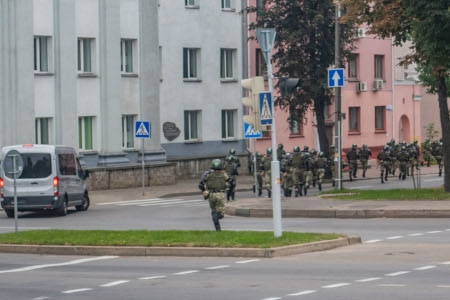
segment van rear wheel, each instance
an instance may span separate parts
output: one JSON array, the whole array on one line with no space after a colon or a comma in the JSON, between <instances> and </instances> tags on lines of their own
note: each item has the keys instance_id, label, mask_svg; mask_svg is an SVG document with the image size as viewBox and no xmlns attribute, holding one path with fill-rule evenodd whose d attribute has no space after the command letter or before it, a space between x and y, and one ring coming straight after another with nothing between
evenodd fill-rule
<instances>
[{"instance_id":1,"label":"van rear wheel","mask_svg":"<svg viewBox=\"0 0 450 300\"><path fill-rule=\"evenodd\" d=\"M15 214L14 216L14 210L9 209L5 209L5 212L8 218L14 218Z\"/></svg>"},{"instance_id":2,"label":"van rear wheel","mask_svg":"<svg viewBox=\"0 0 450 300\"><path fill-rule=\"evenodd\" d=\"M87 191L83 196L83 203L80 205L75 206L76 210L79 211L85 211L89 208L90 204L90 200Z\"/></svg>"},{"instance_id":3,"label":"van rear wheel","mask_svg":"<svg viewBox=\"0 0 450 300\"><path fill-rule=\"evenodd\" d=\"M66 201L63 201L61 205L56 211L57 215L62 216L66 216L67 214L67 205Z\"/></svg>"}]
</instances>

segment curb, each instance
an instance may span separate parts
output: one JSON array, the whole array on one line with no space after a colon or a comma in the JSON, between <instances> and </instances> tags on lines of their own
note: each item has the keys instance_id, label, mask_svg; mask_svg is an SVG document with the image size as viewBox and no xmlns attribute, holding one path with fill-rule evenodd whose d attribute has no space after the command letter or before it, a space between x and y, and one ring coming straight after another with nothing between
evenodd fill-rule
<instances>
[{"instance_id":1,"label":"curb","mask_svg":"<svg viewBox=\"0 0 450 300\"><path fill-rule=\"evenodd\" d=\"M391 209L387 210L381 209L362 209L356 210L314 209L303 210L299 209L282 209L281 214L283 218L326 218L349 219L381 218L450 218L450 210L417 209ZM263 218L269 218L273 217L273 210L268 208L256 209L258 208L245 208L229 207L226 207L226 214L233 216Z\"/></svg>"},{"instance_id":2,"label":"curb","mask_svg":"<svg viewBox=\"0 0 450 300\"><path fill-rule=\"evenodd\" d=\"M192 257L248 257L271 258L279 256L283 256L299 254L310 252L330 250L339 247L347 246L361 243L361 237L346 237L333 240L316 242L296 245L272 248L216 248L194 247L122 247L78 246L24 245L0 244L0 253L11 253L49 255L75 255L98 256L106 255L121 256L169 256Z\"/></svg>"}]
</instances>

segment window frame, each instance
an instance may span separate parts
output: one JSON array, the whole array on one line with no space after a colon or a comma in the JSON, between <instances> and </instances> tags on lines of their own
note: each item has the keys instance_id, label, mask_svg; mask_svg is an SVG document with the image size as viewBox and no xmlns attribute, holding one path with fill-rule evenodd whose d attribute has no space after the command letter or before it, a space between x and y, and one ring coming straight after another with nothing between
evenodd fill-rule
<instances>
[{"instance_id":1,"label":"window frame","mask_svg":"<svg viewBox=\"0 0 450 300\"><path fill-rule=\"evenodd\" d=\"M236 69L235 65L236 57L235 59L236 53L236 49L225 48L221 48L220 51L220 78L223 80L233 80L235 77L235 69Z\"/></svg>"},{"instance_id":2,"label":"window frame","mask_svg":"<svg viewBox=\"0 0 450 300\"><path fill-rule=\"evenodd\" d=\"M195 142L200 140L200 131L199 133L200 125L200 111L198 110L185 110L184 113L184 138L186 142Z\"/></svg>"},{"instance_id":3,"label":"window frame","mask_svg":"<svg viewBox=\"0 0 450 300\"><path fill-rule=\"evenodd\" d=\"M384 60L384 55L374 55L374 79L384 79L384 64L385 58Z\"/></svg>"},{"instance_id":4,"label":"window frame","mask_svg":"<svg viewBox=\"0 0 450 300\"><path fill-rule=\"evenodd\" d=\"M51 56L52 52L51 41L51 36L34 36L34 40L33 44L34 48L34 73L47 73L51 71ZM45 63L43 63L44 57L45 59ZM45 52L45 54L42 53Z\"/></svg>"},{"instance_id":5,"label":"window frame","mask_svg":"<svg viewBox=\"0 0 450 300\"><path fill-rule=\"evenodd\" d=\"M135 39L123 38L122 37L120 46L121 66L121 73L124 74L136 74L135 65L137 65L136 59L137 57L137 40Z\"/></svg>"},{"instance_id":6,"label":"window frame","mask_svg":"<svg viewBox=\"0 0 450 300\"><path fill-rule=\"evenodd\" d=\"M303 121L300 117L296 118L293 120L294 117L290 113L289 120L289 135L292 136L304 136L304 126Z\"/></svg>"},{"instance_id":7,"label":"window frame","mask_svg":"<svg viewBox=\"0 0 450 300\"><path fill-rule=\"evenodd\" d=\"M188 8L199 8L199 0L185 0L185 7Z\"/></svg>"},{"instance_id":8,"label":"window frame","mask_svg":"<svg viewBox=\"0 0 450 300\"><path fill-rule=\"evenodd\" d=\"M348 130L349 134L359 134L361 129L361 118L360 120L361 114L361 108L359 107L349 107L348 110L348 116L349 114L348 123ZM357 124L352 124L352 123L356 123Z\"/></svg>"},{"instance_id":9,"label":"window frame","mask_svg":"<svg viewBox=\"0 0 450 300\"><path fill-rule=\"evenodd\" d=\"M35 138L36 144L51 144L51 134L52 122L52 118L48 118L45 117L41 118L36 118L35 121Z\"/></svg>"},{"instance_id":10,"label":"window frame","mask_svg":"<svg viewBox=\"0 0 450 300\"><path fill-rule=\"evenodd\" d=\"M256 48L255 51L255 75L258 76L265 76L267 72L267 64L264 57L261 49L260 48Z\"/></svg>"},{"instance_id":11,"label":"window frame","mask_svg":"<svg viewBox=\"0 0 450 300\"><path fill-rule=\"evenodd\" d=\"M374 127L376 132L386 132L386 106L375 106L374 109ZM381 127L378 127L380 122L381 122Z\"/></svg>"},{"instance_id":12,"label":"window frame","mask_svg":"<svg viewBox=\"0 0 450 300\"><path fill-rule=\"evenodd\" d=\"M95 123L95 117L93 116L82 116L78 118L78 133L79 149L87 151L94 150L94 135L95 129L94 131Z\"/></svg>"},{"instance_id":13,"label":"window frame","mask_svg":"<svg viewBox=\"0 0 450 300\"><path fill-rule=\"evenodd\" d=\"M351 54L348 60L348 70L347 75L349 80L357 80L359 77L358 70L359 72L359 55L358 53L355 53Z\"/></svg>"},{"instance_id":14,"label":"window frame","mask_svg":"<svg viewBox=\"0 0 450 300\"><path fill-rule=\"evenodd\" d=\"M221 0L221 6L222 10L228 11L233 10L234 10L233 5L233 0Z\"/></svg>"},{"instance_id":15,"label":"window frame","mask_svg":"<svg viewBox=\"0 0 450 300\"><path fill-rule=\"evenodd\" d=\"M200 78L199 71L199 48L183 48L183 79L186 80L197 80Z\"/></svg>"},{"instance_id":16,"label":"window frame","mask_svg":"<svg viewBox=\"0 0 450 300\"><path fill-rule=\"evenodd\" d=\"M122 115L122 148L125 149L134 149L135 147L135 137L134 128L137 115Z\"/></svg>"},{"instance_id":17,"label":"window frame","mask_svg":"<svg viewBox=\"0 0 450 300\"><path fill-rule=\"evenodd\" d=\"M78 73L86 73L88 74L95 73L95 38L79 37L77 40L77 69Z\"/></svg>"},{"instance_id":18,"label":"window frame","mask_svg":"<svg viewBox=\"0 0 450 300\"><path fill-rule=\"evenodd\" d=\"M236 137L236 130L237 110L229 109L225 109L221 111L221 117L222 139L235 139Z\"/></svg>"}]
</instances>

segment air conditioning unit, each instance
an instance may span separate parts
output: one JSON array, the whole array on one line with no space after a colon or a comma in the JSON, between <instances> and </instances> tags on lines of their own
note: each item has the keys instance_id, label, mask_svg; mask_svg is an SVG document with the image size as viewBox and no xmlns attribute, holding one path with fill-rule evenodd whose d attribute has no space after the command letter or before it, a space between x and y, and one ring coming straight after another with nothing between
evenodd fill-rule
<instances>
[{"instance_id":1,"label":"air conditioning unit","mask_svg":"<svg viewBox=\"0 0 450 300\"><path fill-rule=\"evenodd\" d=\"M361 82L358 82L356 86L357 92L367 91L367 82L359 81Z\"/></svg>"},{"instance_id":2,"label":"air conditioning unit","mask_svg":"<svg viewBox=\"0 0 450 300\"><path fill-rule=\"evenodd\" d=\"M362 38L366 36L366 28L358 28L357 30L357 34L358 38Z\"/></svg>"},{"instance_id":3,"label":"air conditioning unit","mask_svg":"<svg viewBox=\"0 0 450 300\"><path fill-rule=\"evenodd\" d=\"M374 80L373 85L373 90L381 90L383 87L383 80Z\"/></svg>"}]
</instances>

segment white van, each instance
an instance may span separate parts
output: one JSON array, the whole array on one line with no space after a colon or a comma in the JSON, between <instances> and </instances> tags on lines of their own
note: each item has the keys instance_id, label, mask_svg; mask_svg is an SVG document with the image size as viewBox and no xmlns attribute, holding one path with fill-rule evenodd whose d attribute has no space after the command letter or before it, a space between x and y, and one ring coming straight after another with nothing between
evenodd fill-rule
<instances>
[{"instance_id":1,"label":"white van","mask_svg":"<svg viewBox=\"0 0 450 300\"><path fill-rule=\"evenodd\" d=\"M20 212L28 211L51 210L55 211L58 215L65 216L67 213L67 208L73 206L79 211L86 211L90 204L87 187L84 181L89 177L89 172L82 169L75 149L71 147L48 145L25 144L5 147L1 151L0 162L1 166L0 171L0 195L1 205L8 217L14 217L14 176L4 170L5 157L10 150L15 150L20 153L23 163L22 173L16 179L17 210Z\"/></svg>"}]
</instances>

